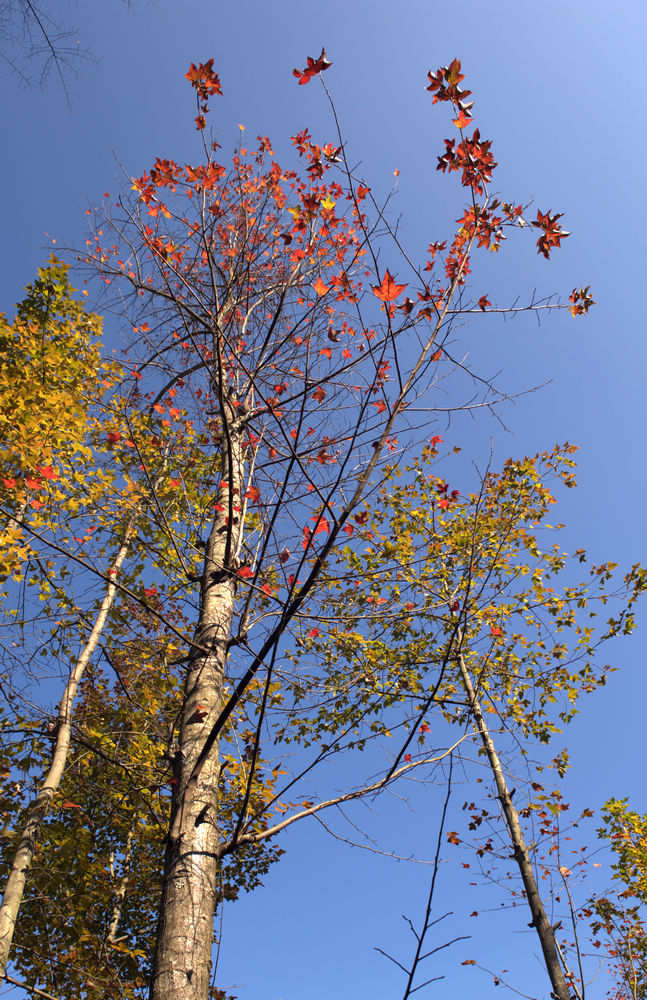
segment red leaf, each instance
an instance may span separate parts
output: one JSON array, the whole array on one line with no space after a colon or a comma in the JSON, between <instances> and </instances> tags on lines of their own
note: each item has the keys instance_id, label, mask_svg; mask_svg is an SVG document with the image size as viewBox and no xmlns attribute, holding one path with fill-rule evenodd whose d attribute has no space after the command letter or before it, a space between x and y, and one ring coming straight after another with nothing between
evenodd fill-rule
<instances>
[{"instance_id":1,"label":"red leaf","mask_svg":"<svg viewBox=\"0 0 647 1000\"><path fill-rule=\"evenodd\" d=\"M47 480L55 480L59 478L58 473L54 470L52 466L36 466L37 471Z\"/></svg>"},{"instance_id":2,"label":"red leaf","mask_svg":"<svg viewBox=\"0 0 647 1000\"><path fill-rule=\"evenodd\" d=\"M405 762L410 763L412 758L411 759L411 754L405 754L404 757Z\"/></svg>"},{"instance_id":3,"label":"red leaf","mask_svg":"<svg viewBox=\"0 0 647 1000\"><path fill-rule=\"evenodd\" d=\"M279 554L279 559L281 564L285 564L289 560L290 556L290 550L285 546Z\"/></svg>"},{"instance_id":4,"label":"red leaf","mask_svg":"<svg viewBox=\"0 0 647 1000\"><path fill-rule=\"evenodd\" d=\"M313 392L312 396L317 402L322 403L326 396L326 393L322 386L318 386L316 390Z\"/></svg>"},{"instance_id":5,"label":"red leaf","mask_svg":"<svg viewBox=\"0 0 647 1000\"><path fill-rule=\"evenodd\" d=\"M107 432L107 439L110 444L115 444L121 439L121 435L119 431L112 432Z\"/></svg>"},{"instance_id":6,"label":"red leaf","mask_svg":"<svg viewBox=\"0 0 647 1000\"><path fill-rule=\"evenodd\" d=\"M438 435L434 435L430 440L430 444L432 448L435 448L437 444L442 443L443 441L442 437Z\"/></svg>"},{"instance_id":7,"label":"red leaf","mask_svg":"<svg viewBox=\"0 0 647 1000\"><path fill-rule=\"evenodd\" d=\"M317 60L307 56L307 65L305 69L293 69L293 75L298 79L299 85L304 85L308 83L312 77L328 69L332 64L326 57L325 49L322 48L321 54Z\"/></svg>"},{"instance_id":8,"label":"red leaf","mask_svg":"<svg viewBox=\"0 0 647 1000\"><path fill-rule=\"evenodd\" d=\"M550 250L554 247L560 247L562 239L570 236L569 232L559 229L558 224L558 220L562 218L562 213L556 214L551 216L550 211L542 214L539 210L537 213L537 220L532 222L532 225L537 228L543 229L543 235L537 240L538 253L541 253L548 259L550 255Z\"/></svg>"},{"instance_id":9,"label":"red leaf","mask_svg":"<svg viewBox=\"0 0 647 1000\"><path fill-rule=\"evenodd\" d=\"M321 631L317 628L311 628L306 634L307 637L311 638L315 638L319 636L320 632Z\"/></svg>"},{"instance_id":10,"label":"red leaf","mask_svg":"<svg viewBox=\"0 0 647 1000\"><path fill-rule=\"evenodd\" d=\"M393 301L397 298L407 286L407 284L399 285L395 283L393 278L387 268L385 272L382 282L379 286L372 286L373 293L382 301L386 303Z\"/></svg>"},{"instance_id":11,"label":"red leaf","mask_svg":"<svg viewBox=\"0 0 647 1000\"><path fill-rule=\"evenodd\" d=\"M332 355L332 351L331 348L325 347L319 351L319 356L323 355L328 358L330 359Z\"/></svg>"},{"instance_id":12,"label":"red leaf","mask_svg":"<svg viewBox=\"0 0 647 1000\"><path fill-rule=\"evenodd\" d=\"M152 586L144 589L144 593L146 597L156 596L158 592L156 587L157 586L153 585Z\"/></svg>"},{"instance_id":13,"label":"red leaf","mask_svg":"<svg viewBox=\"0 0 647 1000\"><path fill-rule=\"evenodd\" d=\"M489 299L487 299L486 295L482 295L478 302L479 308L483 311L485 311L486 307L489 306L491 307L492 304Z\"/></svg>"},{"instance_id":14,"label":"red leaf","mask_svg":"<svg viewBox=\"0 0 647 1000\"><path fill-rule=\"evenodd\" d=\"M376 407L378 413L383 413L386 408L386 404L384 400L380 400L376 402L373 402L370 404Z\"/></svg>"},{"instance_id":15,"label":"red leaf","mask_svg":"<svg viewBox=\"0 0 647 1000\"><path fill-rule=\"evenodd\" d=\"M29 488L34 489L38 489L42 485L42 481L33 477L25 477L25 483Z\"/></svg>"},{"instance_id":16,"label":"red leaf","mask_svg":"<svg viewBox=\"0 0 647 1000\"><path fill-rule=\"evenodd\" d=\"M500 636L503 634L501 629L497 626L490 625L490 631L493 637L494 636Z\"/></svg>"},{"instance_id":17,"label":"red leaf","mask_svg":"<svg viewBox=\"0 0 647 1000\"><path fill-rule=\"evenodd\" d=\"M257 503L260 499L260 490L254 486L250 486L245 493L244 496L246 499L250 499L253 503Z\"/></svg>"},{"instance_id":18,"label":"red leaf","mask_svg":"<svg viewBox=\"0 0 647 1000\"><path fill-rule=\"evenodd\" d=\"M17 480L14 478L4 478L3 482L6 488L10 489L14 488L17 484Z\"/></svg>"},{"instance_id":19,"label":"red leaf","mask_svg":"<svg viewBox=\"0 0 647 1000\"><path fill-rule=\"evenodd\" d=\"M330 526L328 521L324 516L316 515L311 518L312 521L316 521L318 522L314 530L314 536L322 532L330 533Z\"/></svg>"},{"instance_id":20,"label":"red leaf","mask_svg":"<svg viewBox=\"0 0 647 1000\"><path fill-rule=\"evenodd\" d=\"M261 585L260 589L266 596L270 597L274 594L274 589L268 584L266 583Z\"/></svg>"},{"instance_id":21,"label":"red leaf","mask_svg":"<svg viewBox=\"0 0 647 1000\"><path fill-rule=\"evenodd\" d=\"M243 579L248 579L252 577L253 573L252 569L248 566L241 566L237 571L237 576Z\"/></svg>"}]
</instances>

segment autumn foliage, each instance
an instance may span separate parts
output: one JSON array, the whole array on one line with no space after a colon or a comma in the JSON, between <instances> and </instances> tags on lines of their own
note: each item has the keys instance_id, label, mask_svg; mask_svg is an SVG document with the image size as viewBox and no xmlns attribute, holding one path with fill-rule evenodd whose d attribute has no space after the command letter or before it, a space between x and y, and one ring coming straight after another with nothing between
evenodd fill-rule
<instances>
[{"instance_id":1,"label":"autumn foliage","mask_svg":"<svg viewBox=\"0 0 647 1000\"><path fill-rule=\"evenodd\" d=\"M492 293L468 282L480 251L499 251L508 237L537 231L536 250L547 259L568 235L556 215L489 195L496 164L491 141L481 138L458 59L427 75L434 104L448 104L455 133L438 157L438 172L455 176L463 203L454 233L433 235L419 268L403 252L388 213L348 163L342 133L318 140L305 128L292 137L292 161L281 167L266 135L224 157L207 129L210 102L224 90L211 58L188 69L204 156L198 163L160 157L114 200L90 215L91 231L77 267L100 283L104 308L117 309L127 334L118 360L100 358L98 318L76 301L65 267L52 260L11 323L3 320L0 395L2 529L0 567L14 648L6 672L18 690L20 656L47 657L64 676L64 693L56 712L41 711L37 737L26 698L12 743L25 778L18 782L10 753L3 758L4 810L13 831L4 844L6 941L25 892L11 966L63 996L205 1000L225 996L210 980L214 909L254 887L281 855L279 834L294 822L420 773L432 782L478 732L476 700L520 743L548 744L583 694L604 684L606 673L595 661L596 643L633 627L633 605L644 588L644 572L635 566L611 594L612 565L593 567L588 581L553 588L569 561L566 552L540 543L537 532L554 500L548 481L574 485L570 445L488 471L473 491L440 476L439 380L457 370L447 350L456 318L503 310ZM390 757L388 767L343 792L303 784L330 758L379 746ZM332 66L324 51L293 72L300 86L314 81ZM579 317L594 303L587 285L556 306ZM597 631L592 609L612 598L618 604L610 623ZM483 378L482 405L495 405L497 390ZM62 871L74 872L80 893L70 898ZM454 830L444 839L458 847L463 836ZM441 746L429 743L435 726L442 732Z\"/></svg>"}]
</instances>

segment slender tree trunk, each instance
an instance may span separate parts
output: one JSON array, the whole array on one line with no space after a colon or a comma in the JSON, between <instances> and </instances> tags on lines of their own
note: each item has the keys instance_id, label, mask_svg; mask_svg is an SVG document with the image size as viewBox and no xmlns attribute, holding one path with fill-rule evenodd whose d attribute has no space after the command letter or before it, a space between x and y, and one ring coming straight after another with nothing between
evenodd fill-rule
<instances>
[{"instance_id":1,"label":"slender tree trunk","mask_svg":"<svg viewBox=\"0 0 647 1000\"><path fill-rule=\"evenodd\" d=\"M177 753L175 757L173 799L151 984L150 1000L206 1000L209 994L214 913L217 896L217 864L220 835L217 823L217 800L220 769L217 743L199 767L195 767L207 736L224 705L225 666L235 604L237 553L242 535L244 466L240 432L230 425L223 463L223 486L220 498L224 510L216 514L206 545L199 616L185 683Z\"/></svg>"},{"instance_id":2,"label":"slender tree trunk","mask_svg":"<svg viewBox=\"0 0 647 1000\"><path fill-rule=\"evenodd\" d=\"M72 670L60 702L52 761L37 796L28 807L27 816L13 860L4 891L2 904L0 908L0 980L5 976L18 913L22 901L28 871L31 865L39 831L63 778L69 752L73 706L77 690L86 668L97 646L115 597L116 585L110 582L88 639ZM110 570L109 576L115 578L127 554L133 527L132 521L127 527L122 545Z\"/></svg>"},{"instance_id":3,"label":"slender tree trunk","mask_svg":"<svg viewBox=\"0 0 647 1000\"><path fill-rule=\"evenodd\" d=\"M571 1000L571 994L566 982L560 960L554 931L546 913L537 885L528 849L523 836L518 814L509 792L502 767L486 723L462 654L458 654L457 659L464 688L471 706L471 712L487 755L489 764L495 779L497 790L512 843L514 856L521 875L532 916L532 922L540 941L546 967L553 990L552 996L560 1000Z\"/></svg>"}]
</instances>

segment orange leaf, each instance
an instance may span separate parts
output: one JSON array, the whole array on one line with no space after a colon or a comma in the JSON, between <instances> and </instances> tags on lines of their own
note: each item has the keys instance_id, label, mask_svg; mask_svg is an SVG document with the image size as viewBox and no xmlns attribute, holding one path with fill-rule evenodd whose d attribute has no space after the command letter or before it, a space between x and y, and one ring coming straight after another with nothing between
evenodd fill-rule
<instances>
[{"instance_id":1,"label":"orange leaf","mask_svg":"<svg viewBox=\"0 0 647 1000\"><path fill-rule=\"evenodd\" d=\"M399 285L395 283L393 278L387 268L385 272L382 282L379 286L372 286L373 293L381 300L386 303L393 301L397 298L407 286L407 284Z\"/></svg>"},{"instance_id":2,"label":"orange leaf","mask_svg":"<svg viewBox=\"0 0 647 1000\"><path fill-rule=\"evenodd\" d=\"M329 291L329 286L325 285L320 276L312 286L319 296L325 295Z\"/></svg>"}]
</instances>

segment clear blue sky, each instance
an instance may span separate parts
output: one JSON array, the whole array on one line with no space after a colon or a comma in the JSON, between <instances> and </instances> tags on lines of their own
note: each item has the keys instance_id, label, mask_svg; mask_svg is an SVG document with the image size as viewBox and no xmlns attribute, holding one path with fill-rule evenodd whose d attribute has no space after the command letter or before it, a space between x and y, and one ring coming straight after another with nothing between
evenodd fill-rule
<instances>
[{"instance_id":1,"label":"clear blue sky","mask_svg":"<svg viewBox=\"0 0 647 1000\"><path fill-rule=\"evenodd\" d=\"M461 334L477 369L501 376L510 393L551 382L500 411L508 430L489 420L457 422L444 436L482 467L494 436L495 461L544 449L566 439L579 445L580 488L566 495L558 517L567 523L566 546L588 548L596 561L647 562L642 506L646 489L644 431L646 358L642 299L645 261L644 133L642 101L647 14L644 3L617 0L612 5L579 0L437 2L433 0L299 0L237 0L108 1L59 6L97 61L82 67L83 79L68 78L71 110L52 76L44 92L28 90L5 70L1 119L4 260L1 276L0 310L10 312L52 246L84 246L86 208L119 188L124 174L140 175L158 154L188 162L195 151L193 97L183 77L190 62L214 58L226 94L216 105L220 141L226 150L238 138L237 124L272 137L280 160L291 134L307 125L325 140L334 134L320 87L298 87L290 72L325 45L333 66L325 78L336 99L350 153L378 192L389 190L396 167L400 170L395 211L401 218L401 237L416 257L462 209L458 186L435 172L436 157L452 127L424 91L426 72L459 57L476 100L475 114L483 135L492 139L499 167L495 181L507 199L565 213L564 224L573 234L548 264L527 247L486 262L478 282L479 292L495 293L498 303L590 284L597 304L586 321L559 314L542 322L483 323ZM287 856L269 875L265 889L225 910L220 986L240 984L243 1000L317 1000L334 996L385 1000L399 997L400 974L371 948L398 949L406 943L400 914L418 915L425 895L425 868L391 861L331 840L316 824L296 830L286 840ZM646 635L645 629L607 654L621 668L604 692L592 698L568 736L575 758L566 793L581 805L599 806L606 797L631 795L636 809L647 810L643 773ZM471 932L475 939L455 946L428 973L449 975L420 996L498 996L489 978L455 960L480 956L491 968L511 968L515 986L535 997L548 995L525 914L469 921L464 914L487 908L487 890L457 889L462 857L444 864L438 912L456 911L446 936ZM416 812L385 798L371 822L383 849L430 858L435 837L438 798L415 798Z\"/></svg>"}]
</instances>

